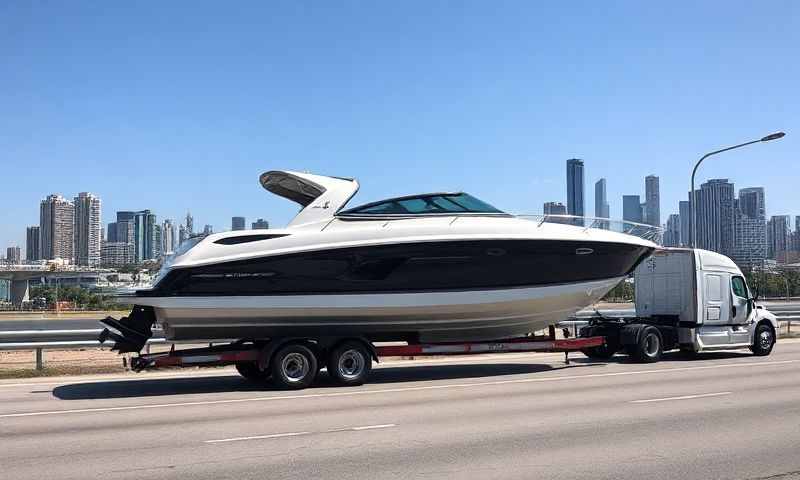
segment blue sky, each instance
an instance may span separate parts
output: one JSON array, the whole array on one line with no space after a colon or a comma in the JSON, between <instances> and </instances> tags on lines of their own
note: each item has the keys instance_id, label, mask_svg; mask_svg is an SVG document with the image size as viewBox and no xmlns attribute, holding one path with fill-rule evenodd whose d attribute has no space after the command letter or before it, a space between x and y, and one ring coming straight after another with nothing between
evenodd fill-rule
<instances>
[{"instance_id":1,"label":"blue sky","mask_svg":"<svg viewBox=\"0 0 800 480\"><path fill-rule=\"evenodd\" d=\"M593 213L593 183L606 176L612 217L621 218L621 195L644 193L644 175L661 176L662 220L686 197L691 166L701 153L785 129L787 138L716 157L700 168L699 179L728 177L739 187L766 186L768 214L800 214L797 198L800 127L800 3L791 1L623 2L449 2L425 1L381 2L20 2L0 2L0 246L24 243L24 226L38 223L38 201L49 193L94 192L102 197L104 222L112 221L116 210L151 208L162 218L181 218L190 208L197 224L211 223L218 230L230 228L230 216L265 217L274 225L284 225L296 211L294 205L260 189L257 176L268 169L292 169L360 178L362 189L354 202L423 191L463 189L508 211L538 213L545 201L566 201L565 160L576 156L586 161L587 211Z\"/></svg>"}]
</instances>

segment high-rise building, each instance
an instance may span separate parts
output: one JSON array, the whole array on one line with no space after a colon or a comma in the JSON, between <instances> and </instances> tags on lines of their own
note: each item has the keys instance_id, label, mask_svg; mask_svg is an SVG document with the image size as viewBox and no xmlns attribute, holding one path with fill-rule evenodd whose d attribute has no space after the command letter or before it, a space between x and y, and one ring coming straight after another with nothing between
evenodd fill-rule
<instances>
[{"instance_id":1,"label":"high-rise building","mask_svg":"<svg viewBox=\"0 0 800 480\"><path fill-rule=\"evenodd\" d=\"M663 241L664 246L671 247L677 247L681 245L680 232L680 225L681 219L679 214L670 214L667 220L666 227L664 232Z\"/></svg>"},{"instance_id":2,"label":"high-rise building","mask_svg":"<svg viewBox=\"0 0 800 480\"><path fill-rule=\"evenodd\" d=\"M74 205L58 194L53 194L40 202L40 230L41 258L46 260L61 259L72 263L74 256Z\"/></svg>"},{"instance_id":3,"label":"high-rise building","mask_svg":"<svg viewBox=\"0 0 800 480\"><path fill-rule=\"evenodd\" d=\"M269 222L261 218L260 217L257 221L252 223L252 229L268 229L269 227Z\"/></svg>"},{"instance_id":4,"label":"high-rise building","mask_svg":"<svg viewBox=\"0 0 800 480\"><path fill-rule=\"evenodd\" d=\"M644 223L659 227L661 226L660 213L659 177L654 175L645 176L645 200Z\"/></svg>"},{"instance_id":5,"label":"high-rise building","mask_svg":"<svg viewBox=\"0 0 800 480\"><path fill-rule=\"evenodd\" d=\"M765 195L762 187L740 189L738 198L734 204L734 233L733 246L730 256L740 267L749 268L760 265L767 256L767 230L765 214Z\"/></svg>"},{"instance_id":6,"label":"high-rise building","mask_svg":"<svg viewBox=\"0 0 800 480\"><path fill-rule=\"evenodd\" d=\"M639 195L623 195L623 221L642 223L642 206Z\"/></svg>"},{"instance_id":7,"label":"high-rise building","mask_svg":"<svg viewBox=\"0 0 800 480\"><path fill-rule=\"evenodd\" d=\"M567 207L560 202L546 202L543 206L543 211L545 215L567 215Z\"/></svg>"},{"instance_id":8,"label":"high-rise building","mask_svg":"<svg viewBox=\"0 0 800 480\"><path fill-rule=\"evenodd\" d=\"M765 193L763 187L751 187L749 188L743 188L739 190L739 197L738 201L739 205L739 210L745 215L751 218L766 218L765 201Z\"/></svg>"},{"instance_id":9,"label":"high-rise building","mask_svg":"<svg viewBox=\"0 0 800 480\"><path fill-rule=\"evenodd\" d=\"M161 232L162 247L161 250L163 255L173 254L177 246L176 241L176 231L174 223L171 219L165 219L162 225Z\"/></svg>"},{"instance_id":10,"label":"high-rise building","mask_svg":"<svg viewBox=\"0 0 800 480\"><path fill-rule=\"evenodd\" d=\"M607 192L606 179L601 177L595 184L595 217L600 218L610 218L610 206L607 200Z\"/></svg>"},{"instance_id":11,"label":"high-rise building","mask_svg":"<svg viewBox=\"0 0 800 480\"><path fill-rule=\"evenodd\" d=\"M6 251L6 263L13 265L21 264L21 250L19 246L9 246Z\"/></svg>"},{"instance_id":12,"label":"high-rise building","mask_svg":"<svg viewBox=\"0 0 800 480\"><path fill-rule=\"evenodd\" d=\"M697 192L697 202L695 211L697 230L697 247L713 251L730 256L734 243L734 185L726 179L712 179L704 183Z\"/></svg>"},{"instance_id":13,"label":"high-rise building","mask_svg":"<svg viewBox=\"0 0 800 480\"><path fill-rule=\"evenodd\" d=\"M573 158L568 160L566 164L567 196L567 214L581 217L585 215L584 204L584 164L582 160Z\"/></svg>"},{"instance_id":14,"label":"high-rise building","mask_svg":"<svg viewBox=\"0 0 800 480\"><path fill-rule=\"evenodd\" d=\"M185 219L185 225L188 237L191 237L194 232L193 227L193 217L188 210Z\"/></svg>"},{"instance_id":15,"label":"high-rise building","mask_svg":"<svg viewBox=\"0 0 800 480\"><path fill-rule=\"evenodd\" d=\"M233 231L244 230L246 229L245 224L246 226L246 222L245 217L234 216L232 219L231 224L231 228Z\"/></svg>"},{"instance_id":16,"label":"high-rise building","mask_svg":"<svg viewBox=\"0 0 800 480\"><path fill-rule=\"evenodd\" d=\"M213 234L213 226L209 224L206 224L204 227L203 233L204 235L208 235Z\"/></svg>"},{"instance_id":17,"label":"high-rise building","mask_svg":"<svg viewBox=\"0 0 800 480\"><path fill-rule=\"evenodd\" d=\"M31 226L26 228L26 261L32 262L33 261L37 261L41 259L40 246L40 226Z\"/></svg>"},{"instance_id":18,"label":"high-rise building","mask_svg":"<svg viewBox=\"0 0 800 480\"><path fill-rule=\"evenodd\" d=\"M679 201L680 231L680 245L686 247L691 245L691 206L689 200Z\"/></svg>"},{"instance_id":19,"label":"high-rise building","mask_svg":"<svg viewBox=\"0 0 800 480\"><path fill-rule=\"evenodd\" d=\"M101 250L101 263L103 266L116 267L124 266L134 263L134 259L133 244L126 242L103 242Z\"/></svg>"},{"instance_id":20,"label":"high-rise building","mask_svg":"<svg viewBox=\"0 0 800 480\"><path fill-rule=\"evenodd\" d=\"M768 258L777 259L785 257L789 244L790 217L787 215L776 215L771 217L767 224L767 252Z\"/></svg>"},{"instance_id":21,"label":"high-rise building","mask_svg":"<svg viewBox=\"0 0 800 480\"><path fill-rule=\"evenodd\" d=\"M95 266L100 265L101 247L101 201L99 197L87 192L81 192L74 199L74 256L76 265Z\"/></svg>"},{"instance_id":22,"label":"high-rise building","mask_svg":"<svg viewBox=\"0 0 800 480\"><path fill-rule=\"evenodd\" d=\"M554 215L556 216L567 215L567 207L563 203L559 202L546 202L543 206L544 215ZM551 223L563 223L568 224L572 223L570 219L564 218L560 218L557 217L553 218L549 218L547 221Z\"/></svg>"},{"instance_id":23,"label":"high-rise building","mask_svg":"<svg viewBox=\"0 0 800 480\"><path fill-rule=\"evenodd\" d=\"M179 228L178 245L180 245L188 238L187 231L184 225L180 225Z\"/></svg>"},{"instance_id":24,"label":"high-rise building","mask_svg":"<svg viewBox=\"0 0 800 480\"><path fill-rule=\"evenodd\" d=\"M105 241L112 242L117 242L117 223L115 222L111 222L107 224L107 232L106 236Z\"/></svg>"},{"instance_id":25,"label":"high-rise building","mask_svg":"<svg viewBox=\"0 0 800 480\"><path fill-rule=\"evenodd\" d=\"M133 225L134 229L133 237L135 262L139 263L144 261L157 259L160 248L160 227L156 233L157 221L156 215L149 210L144 210L139 212L134 212Z\"/></svg>"},{"instance_id":26,"label":"high-rise building","mask_svg":"<svg viewBox=\"0 0 800 480\"><path fill-rule=\"evenodd\" d=\"M162 229L160 224L154 223L151 233L152 259L158 259L162 257L163 251L162 246L163 248Z\"/></svg>"}]
</instances>

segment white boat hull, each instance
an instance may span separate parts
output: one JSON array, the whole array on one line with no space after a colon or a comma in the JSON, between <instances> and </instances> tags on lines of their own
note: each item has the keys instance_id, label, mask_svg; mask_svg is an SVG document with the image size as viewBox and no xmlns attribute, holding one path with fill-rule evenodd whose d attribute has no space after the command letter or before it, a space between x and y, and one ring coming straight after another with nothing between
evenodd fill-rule
<instances>
[{"instance_id":1,"label":"white boat hull","mask_svg":"<svg viewBox=\"0 0 800 480\"><path fill-rule=\"evenodd\" d=\"M406 340L411 338L424 342L487 340L520 336L546 327L597 301L625 277L566 284L482 290L406 293L337 294L205 297L141 297L136 299L137 305L152 306L167 338L177 340L245 339L268 338L276 336L317 336L363 335L380 340Z\"/></svg>"}]
</instances>

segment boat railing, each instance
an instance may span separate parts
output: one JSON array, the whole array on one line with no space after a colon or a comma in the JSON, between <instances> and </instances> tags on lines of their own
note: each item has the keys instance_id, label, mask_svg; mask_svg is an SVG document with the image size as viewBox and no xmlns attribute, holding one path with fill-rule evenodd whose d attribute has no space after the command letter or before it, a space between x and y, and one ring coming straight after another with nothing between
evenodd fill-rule
<instances>
[{"instance_id":1,"label":"boat railing","mask_svg":"<svg viewBox=\"0 0 800 480\"><path fill-rule=\"evenodd\" d=\"M660 244L662 240L664 231L662 227L623 220L617 220L606 218L578 216L572 215L540 214L535 215L522 214L517 217L537 222L540 225L544 223L554 223L578 226L587 229L599 229L613 231L639 237Z\"/></svg>"}]
</instances>

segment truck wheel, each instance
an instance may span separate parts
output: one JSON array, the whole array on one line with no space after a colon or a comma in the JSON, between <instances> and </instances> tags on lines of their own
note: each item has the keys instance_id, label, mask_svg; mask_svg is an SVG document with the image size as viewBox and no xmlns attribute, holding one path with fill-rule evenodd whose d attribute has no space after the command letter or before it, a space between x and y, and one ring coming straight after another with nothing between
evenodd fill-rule
<instances>
[{"instance_id":1,"label":"truck wheel","mask_svg":"<svg viewBox=\"0 0 800 480\"><path fill-rule=\"evenodd\" d=\"M318 371L317 359L312 351L304 345L297 343L284 346L275 353L271 363L272 378L277 387L289 389L302 389L310 386L313 382Z\"/></svg>"},{"instance_id":2,"label":"truck wheel","mask_svg":"<svg viewBox=\"0 0 800 480\"><path fill-rule=\"evenodd\" d=\"M372 368L372 358L370 352L363 343L355 341L346 341L341 344L332 350L328 358L327 367L329 375L334 382L340 385L351 386L362 385L368 377Z\"/></svg>"},{"instance_id":3,"label":"truck wheel","mask_svg":"<svg viewBox=\"0 0 800 480\"><path fill-rule=\"evenodd\" d=\"M611 349L609 345L603 345L601 346L591 347L580 350L584 355L591 359L606 360L611 358L615 355L616 351Z\"/></svg>"},{"instance_id":4,"label":"truck wheel","mask_svg":"<svg viewBox=\"0 0 800 480\"><path fill-rule=\"evenodd\" d=\"M766 356L770 354L775 343L775 338L773 330L769 325L762 323L757 326L754 336L754 342L750 349L757 356Z\"/></svg>"},{"instance_id":5,"label":"truck wheel","mask_svg":"<svg viewBox=\"0 0 800 480\"><path fill-rule=\"evenodd\" d=\"M628 350L630 355L639 362L644 363L654 363L659 361L663 352L663 343L660 333L656 327L648 326L642 330L638 341L636 345L632 345Z\"/></svg>"},{"instance_id":6,"label":"truck wheel","mask_svg":"<svg viewBox=\"0 0 800 480\"><path fill-rule=\"evenodd\" d=\"M269 377L269 372L266 372L259 369L256 362L241 362L235 364L236 370L241 376L250 381L257 382L261 382L267 380Z\"/></svg>"}]
</instances>

